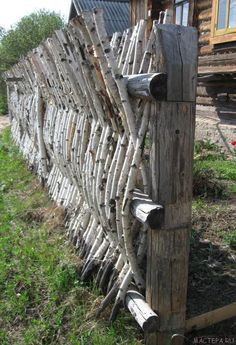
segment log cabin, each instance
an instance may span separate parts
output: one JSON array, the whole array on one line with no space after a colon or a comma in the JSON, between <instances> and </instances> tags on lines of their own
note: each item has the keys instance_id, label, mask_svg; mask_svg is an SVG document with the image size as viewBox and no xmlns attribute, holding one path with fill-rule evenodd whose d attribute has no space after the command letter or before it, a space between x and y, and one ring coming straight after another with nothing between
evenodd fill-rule
<instances>
[{"instance_id":1,"label":"log cabin","mask_svg":"<svg viewBox=\"0 0 236 345\"><path fill-rule=\"evenodd\" d=\"M170 23L184 25L189 25L197 28L199 37L199 60L197 96L198 109L203 110L211 111L211 113L221 117L222 113L231 118L230 114L234 113L233 117L236 121L236 0L131 0L131 24L135 25L137 21L143 18L148 20L151 26L152 20L159 19L161 11L169 10Z\"/></svg>"}]
</instances>

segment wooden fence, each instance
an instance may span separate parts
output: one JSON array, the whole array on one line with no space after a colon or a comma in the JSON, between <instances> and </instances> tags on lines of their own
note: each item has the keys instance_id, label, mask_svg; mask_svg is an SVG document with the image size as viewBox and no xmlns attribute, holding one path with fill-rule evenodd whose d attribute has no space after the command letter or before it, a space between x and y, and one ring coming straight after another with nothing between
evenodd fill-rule
<instances>
[{"instance_id":1,"label":"wooden fence","mask_svg":"<svg viewBox=\"0 0 236 345\"><path fill-rule=\"evenodd\" d=\"M195 93L197 74L197 34L195 29L154 22L151 32L147 33L145 20L141 20L134 28L126 30L123 34L115 33L110 42L105 31L102 11L97 9L92 12L86 12L70 22L66 32L58 31L5 74L8 89L9 109L14 140L20 148L30 167L36 171L42 182L47 186L50 196L67 211L67 235L74 244L83 260L80 279L85 280L93 276L105 296L98 311L98 315L114 300L110 319L114 320L121 304L125 303L145 332L146 344L165 344L178 335L181 343L185 327L185 318L188 270L189 234L191 223L192 165L195 113Z\"/></svg>"}]
</instances>

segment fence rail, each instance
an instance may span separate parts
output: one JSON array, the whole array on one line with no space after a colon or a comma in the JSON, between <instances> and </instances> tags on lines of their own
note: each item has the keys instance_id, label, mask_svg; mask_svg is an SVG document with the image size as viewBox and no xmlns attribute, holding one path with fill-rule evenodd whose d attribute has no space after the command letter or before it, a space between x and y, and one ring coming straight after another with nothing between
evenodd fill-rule
<instances>
[{"instance_id":1,"label":"fence rail","mask_svg":"<svg viewBox=\"0 0 236 345\"><path fill-rule=\"evenodd\" d=\"M110 319L114 320L121 304L125 301L129 309L147 334L146 342L153 345L170 338L174 332L183 333L185 326L185 314L187 283L187 271L191 210L192 156L194 129L197 56L197 37L195 29L154 22L151 32L147 35L146 21L142 20L132 29L128 29L121 35L114 35L111 41L107 38L102 12L96 8L93 12L85 12L70 22L66 32L58 31L5 74L8 90L13 139L21 149L28 163L47 186L51 197L68 211L67 235L76 246L80 255L84 259L80 279L88 279L94 274L96 282L106 295L98 311L98 315L114 300ZM129 290L132 283L146 296L149 307L137 292ZM160 333L152 333L158 329Z\"/></svg>"}]
</instances>

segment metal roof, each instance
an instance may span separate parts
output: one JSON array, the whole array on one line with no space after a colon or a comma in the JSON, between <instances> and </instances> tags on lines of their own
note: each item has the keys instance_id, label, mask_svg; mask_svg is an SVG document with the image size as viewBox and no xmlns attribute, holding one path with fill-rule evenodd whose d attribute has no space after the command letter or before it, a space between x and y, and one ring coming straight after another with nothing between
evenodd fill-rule
<instances>
[{"instance_id":1,"label":"metal roof","mask_svg":"<svg viewBox=\"0 0 236 345\"><path fill-rule=\"evenodd\" d=\"M104 11L104 18L107 32L109 36L116 32L122 32L126 29L130 27L130 0L72 0L72 4L69 19L72 19L75 15L77 11L77 15L78 14L85 10L91 10L94 8L102 8Z\"/></svg>"}]
</instances>

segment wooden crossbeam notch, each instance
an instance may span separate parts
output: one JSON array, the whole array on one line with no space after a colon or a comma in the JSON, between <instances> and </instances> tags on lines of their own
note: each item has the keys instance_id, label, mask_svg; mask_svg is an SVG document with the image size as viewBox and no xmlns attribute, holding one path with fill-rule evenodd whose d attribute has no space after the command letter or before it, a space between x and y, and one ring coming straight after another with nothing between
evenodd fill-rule
<instances>
[{"instance_id":1,"label":"wooden crossbeam notch","mask_svg":"<svg viewBox=\"0 0 236 345\"><path fill-rule=\"evenodd\" d=\"M148 196L140 191L136 190L133 195L133 199L131 203L131 212L135 218L141 222L142 224L146 224L150 229L160 229L164 218L164 210L163 206L159 205L158 204L153 202Z\"/></svg>"},{"instance_id":2,"label":"wooden crossbeam notch","mask_svg":"<svg viewBox=\"0 0 236 345\"><path fill-rule=\"evenodd\" d=\"M149 73L147 74L143 74L124 76L127 82L127 89L130 95L134 97L143 98L159 101L165 101L167 97L167 73Z\"/></svg>"},{"instance_id":3,"label":"wooden crossbeam notch","mask_svg":"<svg viewBox=\"0 0 236 345\"><path fill-rule=\"evenodd\" d=\"M158 331L159 327L159 317L150 307L146 302L144 297L138 292L134 290L129 290L126 294L125 303L130 312L144 332L148 333L152 333Z\"/></svg>"},{"instance_id":4,"label":"wooden crossbeam notch","mask_svg":"<svg viewBox=\"0 0 236 345\"><path fill-rule=\"evenodd\" d=\"M219 322L229 319L236 316L236 302L235 302L228 305L203 314L192 318L186 321L186 332L191 332L191 331L203 329L208 327Z\"/></svg>"}]
</instances>

